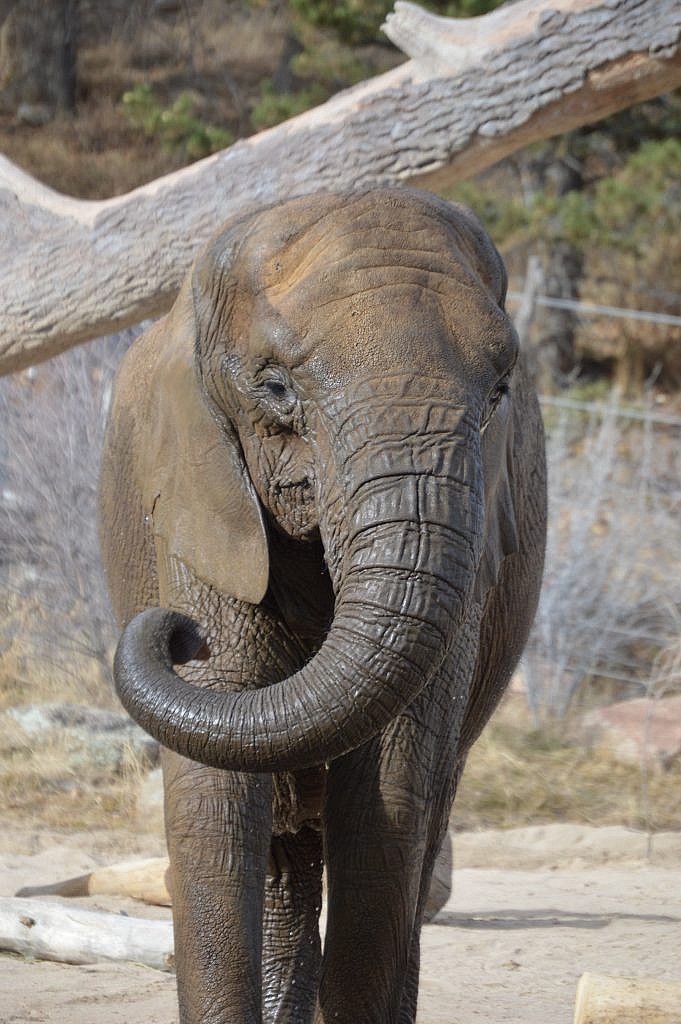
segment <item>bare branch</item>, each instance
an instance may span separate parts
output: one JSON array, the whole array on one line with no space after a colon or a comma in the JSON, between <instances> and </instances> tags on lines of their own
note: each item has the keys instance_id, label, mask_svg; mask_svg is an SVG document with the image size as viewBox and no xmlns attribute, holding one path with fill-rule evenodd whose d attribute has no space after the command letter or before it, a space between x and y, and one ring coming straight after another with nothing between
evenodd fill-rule
<instances>
[{"instance_id":1,"label":"bare branch","mask_svg":"<svg viewBox=\"0 0 681 1024\"><path fill-rule=\"evenodd\" d=\"M0 164L0 262L5 298L0 315L0 372L8 373L51 356L82 341L114 331L167 310L196 251L221 221L250 207L309 192L416 180L433 188L462 179L493 164L525 144L590 123L681 84L681 6L677 0L524 0L477 19L442 20L401 2L386 24L387 33L418 58L342 93L318 108L120 197L97 202L75 200L48 189L4 159Z\"/></svg>"}]
</instances>

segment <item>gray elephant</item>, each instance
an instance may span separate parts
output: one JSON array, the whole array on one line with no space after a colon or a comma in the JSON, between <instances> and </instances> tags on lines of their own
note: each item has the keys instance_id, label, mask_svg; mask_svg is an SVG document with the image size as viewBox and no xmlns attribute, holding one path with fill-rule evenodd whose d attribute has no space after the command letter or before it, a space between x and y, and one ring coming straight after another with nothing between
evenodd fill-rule
<instances>
[{"instance_id":1,"label":"gray elephant","mask_svg":"<svg viewBox=\"0 0 681 1024\"><path fill-rule=\"evenodd\" d=\"M417 190L380 189L301 198L232 220L197 259L170 314L136 342L120 367L102 474L102 541L116 613L125 627L114 664L118 694L134 718L163 744L167 840L171 859L180 1015L183 1024L281 1022L341 1024L406 1024L415 1020L419 967L419 932L433 868L467 752L502 694L527 638L539 591L545 531L545 472L540 414L504 304L506 276L499 254L472 213ZM319 922L323 865L328 875L328 917L322 956Z\"/></svg>"}]
</instances>

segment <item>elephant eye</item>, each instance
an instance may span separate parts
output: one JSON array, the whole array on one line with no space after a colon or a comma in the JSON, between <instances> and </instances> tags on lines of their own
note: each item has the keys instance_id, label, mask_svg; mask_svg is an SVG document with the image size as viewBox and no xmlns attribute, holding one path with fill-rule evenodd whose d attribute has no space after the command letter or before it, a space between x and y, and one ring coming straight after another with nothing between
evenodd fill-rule
<instances>
[{"instance_id":1,"label":"elephant eye","mask_svg":"<svg viewBox=\"0 0 681 1024\"><path fill-rule=\"evenodd\" d=\"M283 398L287 396L288 390L284 383L275 379L268 379L263 382L263 386L274 398Z\"/></svg>"},{"instance_id":2,"label":"elephant eye","mask_svg":"<svg viewBox=\"0 0 681 1024\"><path fill-rule=\"evenodd\" d=\"M492 417L499 406L510 391L510 373L499 380L491 392L487 404L481 429L484 432Z\"/></svg>"},{"instance_id":3,"label":"elephant eye","mask_svg":"<svg viewBox=\"0 0 681 1024\"><path fill-rule=\"evenodd\" d=\"M255 380L256 390L267 400L274 403L279 408L288 410L293 408L297 402L297 394L289 377L283 369L275 366L265 366Z\"/></svg>"},{"instance_id":4,"label":"elephant eye","mask_svg":"<svg viewBox=\"0 0 681 1024\"><path fill-rule=\"evenodd\" d=\"M301 429L301 406L298 393L286 370L276 365L266 364L253 376L251 386L251 396L263 424L269 429L290 429L297 431Z\"/></svg>"}]
</instances>

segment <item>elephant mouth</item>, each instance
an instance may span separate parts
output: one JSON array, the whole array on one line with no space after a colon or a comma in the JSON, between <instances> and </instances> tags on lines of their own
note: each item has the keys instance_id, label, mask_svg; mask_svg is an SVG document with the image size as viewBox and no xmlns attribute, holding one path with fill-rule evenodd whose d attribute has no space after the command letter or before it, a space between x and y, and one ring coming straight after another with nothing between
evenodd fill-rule
<instances>
[{"instance_id":1,"label":"elephant mouth","mask_svg":"<svg viewBox=\"0 0 681 1024\"><path fill-rule=\"evenodd\" d=\"M306 477L301 480L291 481L278 481L274 483L273 491L275 495L285 495L292 499L299 495L302 498L307 496L306 492L310 492L312 485L312 481Z\"/></svg>"},{"instance_id":2,"label":"elephant mouth","mask_svg":"<svg viewBox=\"0 0 681 1024\"><path fill-rule=\"evenodd\" d=\"M305 539L318 530L318 515L315 502L315 488L311 478L306 476L296 480L278 479L273 481L270 488L269 507L277 526L290 536L297 539Z\"/></svg>"}]
</instances>

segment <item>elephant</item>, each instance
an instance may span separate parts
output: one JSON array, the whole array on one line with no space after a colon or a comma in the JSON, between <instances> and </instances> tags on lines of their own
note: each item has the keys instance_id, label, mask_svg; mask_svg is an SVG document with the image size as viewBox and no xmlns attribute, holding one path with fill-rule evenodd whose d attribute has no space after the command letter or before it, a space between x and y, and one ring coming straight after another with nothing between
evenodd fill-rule
<instances>
[{"instance_id":1,"label":"elephant","mask_svg":"<svg viewBox=\"0 0 681 1024\"><path fill-rule=\"evenodd\" d=\"M444 837L466 755L501 696L526 642L536 606L543 563L546 505L543 433L538 403L504 302L508 277L499 254L472 211L419 190L389 187L302 196L233 217L198 255L169 314L138 339L124 357L115 386L102 463L100 537L114 609L123 629L113 665L117 693L133 718L162 744L166 832L170 856L179 1008L181 1024L414 1024L419 976L419 935L434 861ZM319 923L325 869L328 907L323 951Z\"/></svg>"}]
</instances>

